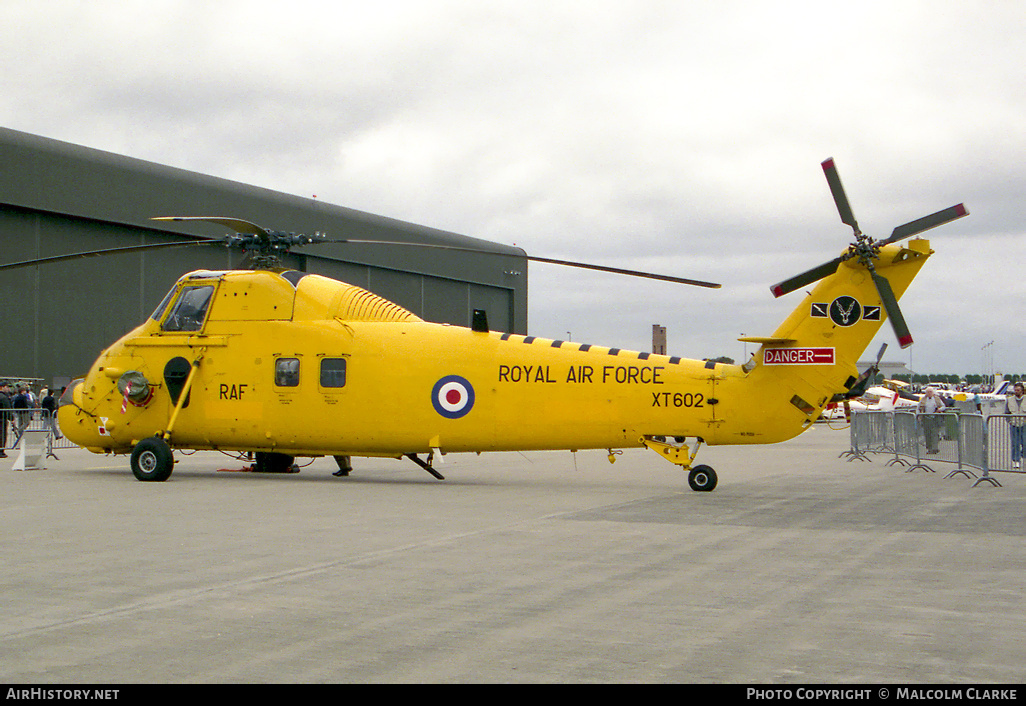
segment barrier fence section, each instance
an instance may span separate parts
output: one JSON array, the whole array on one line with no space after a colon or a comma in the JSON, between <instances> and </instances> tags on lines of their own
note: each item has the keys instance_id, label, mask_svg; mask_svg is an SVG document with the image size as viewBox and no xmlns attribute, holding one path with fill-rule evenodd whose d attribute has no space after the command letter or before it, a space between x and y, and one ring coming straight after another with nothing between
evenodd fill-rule
<instances>
[{"instance_id":1,"label":"barrier fence section","mask_svg":"<svg viewBox=\"0 0 1026 706\"><path fill-rule=\"evenodd\" d=\"M987 423L982 415L971 414L967 415L963 414L959 418L959 440L963 462L971 468L977 468L987 473L990 467L987 463L986 454L988 436L987 431Z\"/></svg>"},{"instance_id":2,"label":"barrier fence section","mask_svg":"<svg viewBox=\"0 0 1026 706\"><path fill-rule=\"evenodd\" d=\"M22 436L25 431L48 431L46 446L47 456L57 458L54 449L73 448L77 446L66 439L61 432L56 415L50 415L47 410L39 409L2 409L0 413L0 449L6 452L17 448Z\"/></svg>"},{"instance_id":3,"label":"barrier fence section","mask_svg":"<svg viewBox=\"0 0 1026 706\"><path fill-rule=\"evenodd\" d=\"M849 456L849 460L869 460L867 453L894 453L894 441L892 412L873 412L854 412L850 426L851 450L840 454L844 456Z\"/></svg>"},{"instance_id":4,"label":"barrier fence section","mask_svg":"<svg viewBox=\"0 0 1026 706\"><path fill-rule=\"evenodd\" d=\"M912 468L921 467L921 457L918 440L919 426L915 414L906 412L895 412L892 416L894 431L894 458L886 465L911 465L904 457L916 460Z\"/></svg>"},{"instance_id":5,"label":"barrier fence section","mask_svg":"<svg viewBox=\"0 0 1026 706\"><path fill-rule=\"evenodd\" d=\"M1026 416L988 415L950 412L931 414L908 411L855 411L851 424L851 450L842 454L849 456L848 460L868 460L867 453L889 453L894 455L886 464L907 466L909 472L919 469L934 473L933 465L939 463L956 465L947 477L960 474L977 479L974 486L984 482L1000 487L999 482L990 475L991 471L1024 473L1026 464Z\"/></svg>"},{"instance_id":6,"label":"barrier fence section","mask_svg":"<svg viewBox=\"0 0 1026 706\"><path fill-rule=\"evenodd\" d=\"M991 470L1020 473L1024 472L1023 466L1022 449L1023 437L1026 432L1026 417L1000 414L987 416L987 444L986 457L988 466Z\"/></svg>"}]
</instances>

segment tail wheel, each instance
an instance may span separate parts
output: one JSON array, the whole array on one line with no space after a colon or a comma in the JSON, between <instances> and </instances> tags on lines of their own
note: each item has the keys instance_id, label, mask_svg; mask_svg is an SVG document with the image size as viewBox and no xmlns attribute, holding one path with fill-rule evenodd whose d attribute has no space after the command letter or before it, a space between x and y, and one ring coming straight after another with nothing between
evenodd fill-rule
<instances>
[{"instance_id":1,"label":"tail wheel","mask_svg":"<svg viewBox=\"0 0 1026 706\"><path fill-rule=\"evenodd\" d=\"M140 441L133 450L131 458L131 464L132 472L138 480L159 482L166 481L172 473L174 463L172 451L166 442L158 437L150 437Z\"/></svg>"},{"instance_id":2,"label":"tail wheel","mask_svg":"<svg viewBox=\"0 0 1026 706\"><path fill-rule=\"evenodd\" d=\"M712 468L706 465L698 465L691 469L689 473L688 480L690 486L694 491L705 492L711 491L717 486L717 474Z\"/></svg>"}]
</instances>

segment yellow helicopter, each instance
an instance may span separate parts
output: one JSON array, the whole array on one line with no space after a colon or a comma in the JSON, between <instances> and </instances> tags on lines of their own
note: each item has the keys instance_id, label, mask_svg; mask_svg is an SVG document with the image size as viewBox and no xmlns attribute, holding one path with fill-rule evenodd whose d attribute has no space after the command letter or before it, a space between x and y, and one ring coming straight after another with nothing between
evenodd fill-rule
<instances>
[{"instance_id":1,"label":"yellow helicopter","mask_svg":"<svg viewBox=\"0 0 1026 706\"><path fill-rule=\"evenodd\" d=\"M182 276L148 319L104 351L85 377L68 386L58 411L61 429L71 441L96 453L131 454L131 470L140 481L166 481L174 467L173 449L230 450L254 454L256 471L287 472L297 457L335 456L344 475L353 456L408 458L441 480L435 465L441 454L484 451L610 449L645 446L688 472L689 485L696 491L711 491L718 481L714 469L693 463L702 444L757 444L784 441L808 429L828 403L860 395L870 376L860 376L855 364L884 321L889 319L903 348L912 342L897 302L932 252L926 240L899 241L968 214L961 204L896 228L888 238L876 242L858 229L832 159L822 164L842 221L853 228L856 240L838 258L771 287L776 296L819 282L771 336L740 339L760 344L758 351L741 366L491 331L481 315L470 328L426 322L405 309L356 286L316 275L281 269L273 256L294 246L318 242L322 236L286 236L234 218L203 218L236 231L227 240L252 251L258 269L242 271L195 271ZM661 279L710 287L713 283L657 275Z\"/></svg>"}]
</instances>

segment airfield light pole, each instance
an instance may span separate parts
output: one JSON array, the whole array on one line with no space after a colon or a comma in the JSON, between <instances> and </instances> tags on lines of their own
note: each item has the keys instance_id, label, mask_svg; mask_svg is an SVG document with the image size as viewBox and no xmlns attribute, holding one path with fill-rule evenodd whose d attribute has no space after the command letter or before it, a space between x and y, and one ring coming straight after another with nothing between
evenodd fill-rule
<instances>
[{"instance_id":1,"label":"airfield light pole","mask_svg":"<svg viewBox=\"0 0 1026 706\"><path fill-rule=\"evenodd\" d=\"M994 340L993 340L981 347L981 364L983 369L982 372L986 384L993 385L993 364L992 357Z\"/></svg>"}]
</instances>

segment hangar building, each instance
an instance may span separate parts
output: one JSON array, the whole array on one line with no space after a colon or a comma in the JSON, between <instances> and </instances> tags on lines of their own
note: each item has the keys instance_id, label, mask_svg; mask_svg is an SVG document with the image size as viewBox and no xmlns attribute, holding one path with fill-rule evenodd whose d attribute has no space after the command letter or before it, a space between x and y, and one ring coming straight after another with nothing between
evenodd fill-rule
<instances>
[{"instance_id":1,"label":"hangar building","mask_svg":"<svg viewBox=\"0 0 1026 706\"><path fill-rule=\"evenodd\" d=\"M353 283L401 305L426 320L470 327L474 309L485 309L491 330L527 333L527 261L522 250L303 198L11 130L0 127L0 263L20 262L50 256L134 245L224 236L227 229L213 224L151 221L153 216L212 216L240 218L274 230L310 234L321 231L330 237L424 243L471 248L489 253L385 245L319 244L288 254L284 266ZM182 274L197 269L222 270L241 267L242 254L214 247L185 247L68 261L0 271L0 328L3 332L0 378L37 378L57 387L84 373L103 348L143 321Z\"/></svg>"}]
</instances>

